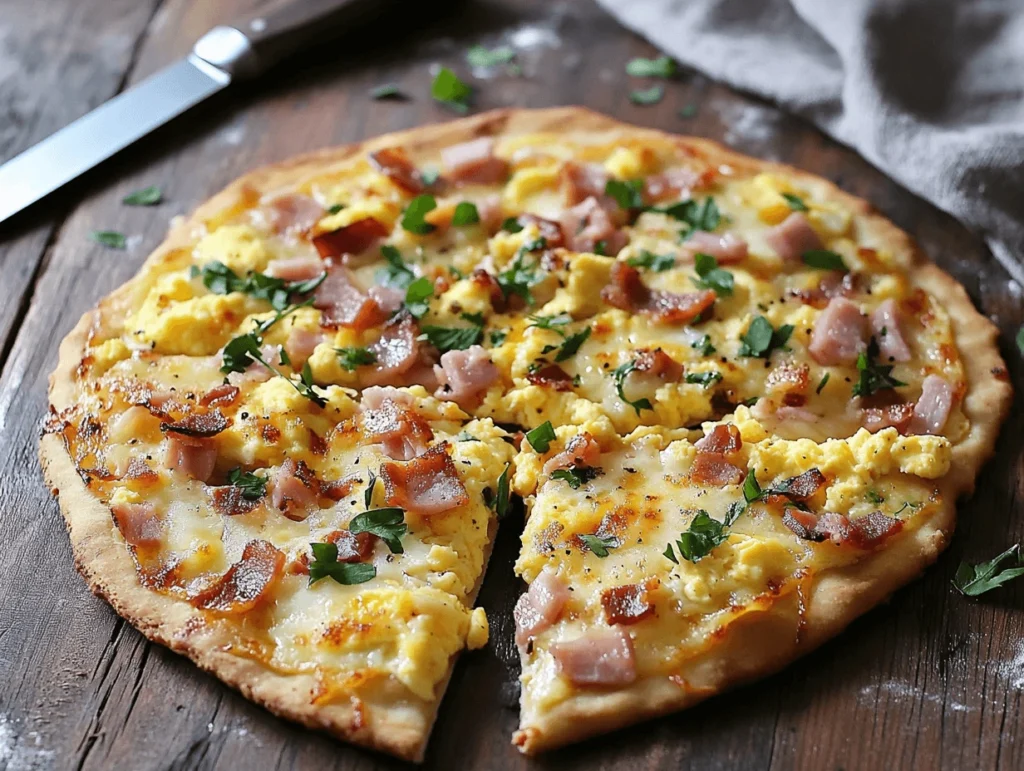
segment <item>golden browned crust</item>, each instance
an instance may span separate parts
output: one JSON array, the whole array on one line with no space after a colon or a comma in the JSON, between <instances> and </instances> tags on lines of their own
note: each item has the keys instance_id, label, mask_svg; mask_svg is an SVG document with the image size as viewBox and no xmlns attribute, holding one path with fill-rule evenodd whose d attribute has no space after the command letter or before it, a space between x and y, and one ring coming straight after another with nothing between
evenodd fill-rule
<instances>
[{"instance_id":1,"label":"golden browned crust","mask_svg":"<svg viewBox=\"0 0 1024 771\"><path fill-rule=\"evenodd\" d=\"M955 524L955 499L971 492L980 467L990 455L1011 399L1010 385L996 373L1006 370L998 352L995 327L976 311L959 283L928 262L908 236L862 201L806 172L741 156L707 140L683 138L627 125L578 107L543 110L501 110L445 124L388 135L369 142L320 151L249 173L204 204L188 219L174 225L165 242L147 259L146 268L174 258L175 251L191 243L194 230L253 197L296 187L309 177L325 174L357 153L400 144L413 150L430 151L480 135L507 135L551 131L602 141L618 136L653 137L680 142L717 164L750 171L778 171L800 179L826 196L862 214L863 237L903 256L912 280L944 304L952 319L969 386L962 408L971 423L970 433L953 450L953 471L942 481L943 505L930 522L888 544L886 549L853 566L820 574L800 595L791 593L764 612L749 613L731 626L719 644L689 663L676 679L648 679L615 693L584 692L541 715L525 704L516 743L523 751L533 753L687 706L740 683L773 672L827 640L921 572L946 547ZM252 660L227 652L227 632L202 624L201 614L187 603L148 590L140 584L107 508L88 492L58 436L43 437L41 459L48 484L60 497L78 567L92 588L145 635L185 655L270 711L350 741L410 759L421 759L438 703L424 704L420 713L371 714L367 720L357 704L312 705L311 694L316 685L313 675L277 673ZM98 314L116 314L136 292L148 290L149 275L145 270L84 317L62 343L59 363L50 380L50 401L58 411L68 406L74 397L74 373Z\"/></svg>"}]
</instances>

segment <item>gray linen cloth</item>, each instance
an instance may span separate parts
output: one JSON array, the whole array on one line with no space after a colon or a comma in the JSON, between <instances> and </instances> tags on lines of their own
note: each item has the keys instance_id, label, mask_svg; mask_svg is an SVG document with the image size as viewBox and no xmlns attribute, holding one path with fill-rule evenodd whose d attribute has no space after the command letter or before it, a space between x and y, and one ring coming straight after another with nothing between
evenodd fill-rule
<instances>
[{"instance_id":1,"label":"gray linen cloth","mask_svg":"<svg viewBox=\"0 0 1024 771\"><path fill-rule=\"evenodd\" d=\"M1024 283L1024 0L597 0L613 15L682 63L737 88L754 93L808 119L905 186L950 213L984 236L993 252L1019 282Z\"/></svg>"}]
</instances>

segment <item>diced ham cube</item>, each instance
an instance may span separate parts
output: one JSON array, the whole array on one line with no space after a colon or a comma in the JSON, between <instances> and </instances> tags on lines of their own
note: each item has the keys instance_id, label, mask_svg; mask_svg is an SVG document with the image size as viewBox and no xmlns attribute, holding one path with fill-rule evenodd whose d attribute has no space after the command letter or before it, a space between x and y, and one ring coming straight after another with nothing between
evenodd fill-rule
<instances>
[{"instance_id":1,"label":"diced ham cube","mask_svg":"<svg viewBox=\"0 0 1024 771\"><path fill-rule=\"evenodd\" d=\"M397 186L404 191L412 195L421 194L425 189L418 170L402 147L380 149L369 154L369 159L375 168L390 179Z\"/></svg>"},{"instance_id":2,"label":"diced ham cube","mask_svg":"<svg viewBox=\"0 0 1024 771\"><path fill-rule=\"evenodd\" d=\"M634 624L654 614L655 609L647 586L643 584L630 584L606 589L601 592L601 603L606 622L612 626L617 624L628 625Z\"/></svg>"},{"instance_id":3,"label":"diced ham cube","mask_svg":"<svg viewBox=\"0 0 1024 771\"><path fill-rule=\"evenodd\" d=\"M312 255L272 260L267 267L265 274L291 282L308 280L316 277L326 270L325 264L319 257Z\"/></svg>"},{"instance_id":4,"label":"diced ham cube","mask_svg":"<svg viewBox=\"0 0 1024 771\"><path fill-rule=\"evenodd\" d=\"M695 443L698 453L729 454L736 452L742 448L742 439L737 426L730 424L718 424L707 434Z\"/></svg>"},{"instance_id":5,"label":"diced ham cube","mask_svg":"<svg viewBox=\"0 0 1024 771\"><path fill-rule=\"evenodd\" d=\"M367 218L353 222L330 232L322 233L313 237L312 242L323 259L343 258L347 255L358 255L368 250L388 235L389 231L385 225L373 218Z\"/></svg>"},{"instance_id":6,"label":"diced ham cube","mask_svg":"<svg viewBox=\"0 0 1024 771\"><path fill-rule=\"evenodd\" d=\"M483 184L494 184L503 182L507 179L509 171L508 162L494 156L494 139L487 137L480 138L443 149L441 153L443 163L447 171L447 177L457 182Z\"/></svg>"},{"instance_id":7,"label":"diced ham cube","mask_svg":"<svg viewBox=\"0 0 1024 771\"><path fill-rule=\"evenodd\" d=\"M551 569L543 569L527 590L517 601L513 614L515 622L515 640L520 649L525 649L530 639L546 630L558 620L571 596L568 584Z\"/></svg>"},{"instance_id":8,"label":"diced ham cube","mask_svg":"<svg viewBox=\"0 0 1024 771\"><path fill-rule=\"evenodd\" d=\"M322 326L331 327L342 326L361 331L383 323L388 317L374 299L366 294L356 285L354 277L348 269L340 266L332 266L329 270L326 278L315 291L313 306L323 311L321 322Z\"/></svg>"},{"instance_id":9,"label":"diced ham cube","mask_svg":"<svg viewBox=\"0 0 1024 771\"><path fill-rule=\"evenodd\" d=\"M435 394L437 398L454 401L462 406L468 406L492 385L500 380L500 370L492 363L487 350L477 344L465 350L449 350L441 356L440 365L434 369L441 384Z\"/></svg>"},{"instance_id":10,"label":"diced ham cube","mask_svg":"<svg viewBox=\"0 0 1024 771\"><path fill-rule=\"evenodd\" d=\"M696 231L682 243L682 247L690 254L691 258L698 253L707 254L715 258L720 265L728 265L741 262L748 257L748 245L746 241L729 232L718 234L702 231Z\"/></svg>"},{"instance_id":11,"label":"diced ham cube","mask_svg":"<svg viewBox=\"0 0 1024 771\"><path fill-rule=\"evenodd\" d=\"M324 208L317 202L308 196L299 194L285 194L271 199L266 203L263 211L268 223L275 232L279 234L287 233L298 234L307 233L324 215Z\"/></svg>"},{"instance_id":12,"label":"diced ham cube","mask_svg":"<svg viewBox=\"0 0 1024 771\"><path fill-rule=\"evenodd\" d=\"M765 239L781 258L788 261L799 261L805 252L820 249L824 246L805 215L799 212L793 212L782 223L769 229L766 234Z\"/></svg>"},{"instance_id":13,"label":"diced ham cube","mask_svg":"<svg viewBox=\"0 0 1024 771\"><path fill-rule=\"evenodd\" d=\"M581 432L570 439L563 451L550 458L543 467L543 473L549 475L557 470L573 467L595 467L599 464L601 448L598 442L587 432Z\"/></svg>"},{"instance_id":14,"label":"diced ham cube","mask_svg":"<svg viewBox=\"0 0 1024 771\"><path fill-rule=\"evenodd\" d=\"M551 645L551 652L556 662L559 672L576 686L620 687L633 683L637 677L635 657L632 638L619 627L593 628L577 639Z\"/></svg>"},{"instance_id":15,"label":"diced ham cube","mask_svg":"<svg viewBox=\"0 0 1024 771\"><path fill-rule=\"evenodd\" d=\"M922 393L914 407L914 412L909 427L909 432L913 434L939 434L947 422L951 413L954 399L953 389L947 380L938 375L930 374L922 382Z\"/></svg>"},{"instance_id":16,"label":"diced ham cube","mask_svg":"<svg viewBox=\"0 0 1024 771\"><path fill-rule=\"evenodd\" d=\"M376 361L372 368L363 373L362 378L365 383L373 385L404 385L408 375L419 361L420 345L417 339L420 330L414 319L406 313L394 318L386 325L377 341L368 347L376 357Z\"/></svg>"},{"instance_id":17,"label":"diced ham cube","mask_svg":"<svg viewBox=\"0 0 1024 771\"><path fill-rule=\"evenodd\" d=\"M819 316L812 333L808 351L818 364L828 366L852 363L867 346L867 321L856 305L843 297L835 297L830 300L828 305Z\"/></svg>"},{"instance_id":18,"label":"diced ham cube","mask_svg":"<svg viewBox=\"0 0 1024 771\"><path fill-rule=\"evenodd\" d=\"M111 509L114 520L124 540L133 547L153 549L160 547L165 529L164 521L158 516L154 504L148 502L139 504L129 503L114 504Z\"/></svg>"},{"instance_id":19,"label":"diced ham cube","mask_svg":"<svg viewBox=\"0 0 1024 771\"><path fill-rule=\"evenodd\" d=\"M217 457L217 449L212 440L185 436L177 433L169 433L165 458L165 466L169 469L179 471L198 481L205 482L209 480L215 468Z\"/></svg>"},{"instance_id":20,"label":"diced ham cube","mask_svg":"<svg viewBox=\"0 0 1024 771\"><path fill-rule=\"evenodd\" d=\"M912 353L901 331L901 316L898 305L891 298L884 301L871 315L871 326L882 357L891 361L905 362L910 360Z\"/></svg>"},{"instance_id":21,"label":"diced ham cube","mask_svg":"<svg viewBox=\"0 0 1024 771\"><path fill-rule=\"evenodd\" d=\"M616 227L609 213L595 197L590 197L574 207L564 212L560 220L563 237L568 248L577 252L600 252L609 256L615 256L628 242L628 236Z\"/></svg>"}]
</instances>

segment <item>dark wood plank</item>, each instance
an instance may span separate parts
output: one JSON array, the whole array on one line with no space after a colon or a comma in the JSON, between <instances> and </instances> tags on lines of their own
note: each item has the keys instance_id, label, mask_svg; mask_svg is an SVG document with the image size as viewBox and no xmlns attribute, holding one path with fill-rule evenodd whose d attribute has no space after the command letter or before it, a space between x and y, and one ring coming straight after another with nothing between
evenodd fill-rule
<instances>
[{"instance_id":1,"label":"dark wood plank","mask_svg":"<svg viewBox=\"0 0 1024 771\"><path fill-rule=\"evenodd\" d=\"M1014 382L1024 385L1024 373L1010 341L1023 316L1019 292L972 235L800 121L690 74L671 84L663 104L648 109L629 104L624 62L652 50L586 1L553 6L541 0L494 0L467 5L455 19L409 25L422 29L391 39L365 35L352 49L311 53L299 75L288 71L228 94L152 137L82 187L87 199L59 228L0 384L0 526L0 663L0 763L14 759L61 768L393 768L402 765L279 721L159 646L149 644L88 592L74 572L59 513L42 485L35 459L36 430L45 405L44 387L59 339L100 296L129 277L162 236L169 216L188 210L250 167L320 146L450 117L426 98L432 64L444 63L466 73L461 53L472 43L535 42L521 56L527 77L478 81L479 107L581 103L636 123L723 139L745 152L795 163L870 199L922 242L929 254L963 281L984 311L1000 324ZM852 626L847 634L780 674L691 710L527 763L507 742L518 716L509 612L520 589L511 573L520 523L505 522L480 600L493 623L489 649L464 656L456 670L428 753L427 766L441 768L846 768L1022 768L1020 703L1024 680L1024 587L1010 586L990 601L966 601L949 588L949 579L960 558L983 559L1024 535L1020 505L1022 410L1016 409L974 499L961 507L961 529L950 551L928 575ZM206 28L251 3L241 0L215 4L166 0L138 52L133 81L181 55ZM118 203L125 191L150 184L164 185L170 203L154 210L127 209ZM91 228L117 228L134 236L128 253L105 251L86 241ZM365 92L381 82L398 82L414 99L404 103L371 102ZM696 118L681 119L677 111L691 102L699 106Z\"/></svg>"}]
</instances>

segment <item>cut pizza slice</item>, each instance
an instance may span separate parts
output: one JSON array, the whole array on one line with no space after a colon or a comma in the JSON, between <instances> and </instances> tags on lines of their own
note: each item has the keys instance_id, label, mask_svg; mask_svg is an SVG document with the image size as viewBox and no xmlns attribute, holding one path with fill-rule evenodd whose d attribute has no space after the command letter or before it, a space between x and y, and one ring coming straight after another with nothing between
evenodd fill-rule
<instances>
[{"instance_id":1,"label":"cut pizza slice","mask_svg":"<svg viewBox=\"0 0 1024 771\"><path fill-rule=\"evenodd\" d=\"M528 501L529 517L516 570L530 586L515 608L516 638L523 664L521 726L514 743L531 753L692 704L739 682L771 672L834 633L853 607L869 606L882 592L871 579L885 570L909 576L919 567L918 551L934 549L945 537L951 505L935 481L947 473L952 457L950 440L934 436L902 436L893 428L820 442L776 439L742 406L730 422L707 424L696 441L662 429L644 427L622 438L598 426L560 428L544 454L526 445L516 460L514 487Z\"/></svg>"}]
</instances>

